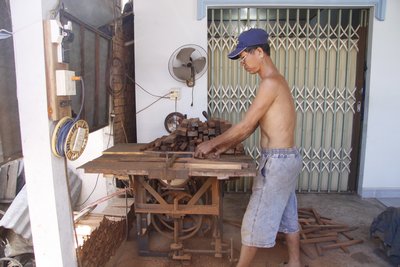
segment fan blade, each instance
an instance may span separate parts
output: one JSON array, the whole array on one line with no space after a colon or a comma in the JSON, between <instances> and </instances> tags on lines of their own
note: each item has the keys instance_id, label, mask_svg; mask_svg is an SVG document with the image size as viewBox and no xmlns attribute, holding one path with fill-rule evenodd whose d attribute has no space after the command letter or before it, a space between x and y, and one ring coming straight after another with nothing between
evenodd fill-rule
<instances>
[{"instance_id":1,"label":"fan blade","mask_svg":"<svg viewBox=\"0 0 400 267\"><path fill-rule=\"evenodd\" d=\"M180 50L176 56L176 58L182 62L186 65L187 64L191 61L191 57L190 59L191 54L195 51L195 49L190 47L188 47Z\"/></svg>"},{"instance_id":2,"label":"fan blade","mask_svg":"<svg viewBox=\"0 0 400 267\"><path fill-rule=\"evenodd\" d=\"M174 73L176 77L182 80L188 80L190 79L192 74L191 73L191 69L192 68L183 66L181 67L173 67L173 73Z\"/></svg>"},{"instance_id":3,"label":"fan blade","mask_svg":"<svg viewBox=\"0 0 400 267\"><path fill-rule=\"evenodd\" d=\"M193 63L194 68L196 73L198 73L202 71L205 66L206 62L206 61L205 57L201 57L199 58L194 60Z\"/></svg>"}]
</instances>

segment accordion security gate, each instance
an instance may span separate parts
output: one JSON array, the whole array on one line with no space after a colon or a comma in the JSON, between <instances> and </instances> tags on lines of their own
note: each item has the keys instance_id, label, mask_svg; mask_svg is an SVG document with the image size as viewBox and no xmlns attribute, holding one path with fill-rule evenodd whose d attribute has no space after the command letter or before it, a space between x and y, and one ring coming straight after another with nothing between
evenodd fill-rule
<instances>
[{"instance_id":1,"label":"accordion security gate","mask_svg":"<svg viewBox=\"0 0 400 267\"><path fill-rule=\"evenodd\" d=\"M250 75L241 67L238 61L228 60L227 55L235 46L238 34L250 28L264 28L270 35L271 57L281 74L285 76L291 89L297 112L296 145L301 149L303 157L303 167L297 187L297 192L347 192L349 188L350 165L354 159L353 143L359 140L352 140L355 113L360 111L360 103L356 96L356 82L358 45L360 40L359 29L367 25L369 10L365 9L282 9L260 8L242 8L222 9L208 9L208 53L209 57L208 86L208 108L211 116L225 119L237 123L246 111L256 94L259 80L257 75ZM226 192L246 192L251 190L251 178L243 178L227 183ZM257 131L245 141L246 152L255 159L259 157L259 132Z\"/></svg>"}]
</instances>

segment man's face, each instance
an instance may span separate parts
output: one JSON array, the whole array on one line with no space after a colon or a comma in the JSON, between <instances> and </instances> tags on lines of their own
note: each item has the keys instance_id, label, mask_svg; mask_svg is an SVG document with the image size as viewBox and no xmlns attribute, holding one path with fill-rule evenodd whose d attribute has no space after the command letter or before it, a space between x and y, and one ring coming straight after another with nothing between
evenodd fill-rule
<instances>
[{"instance_id":1,"label":"man's face","mask_svg":"<svg viewBox=\"0 0 400 267\"><path fill-rule=\"evenodd\" d=\"M253 50L251 51L243 51L240 55L239 61L246 71L250 73L255 73L257 68L256 67L257 62L255 59L255 52L258 50Z\"/></svg>"}]
</instances>

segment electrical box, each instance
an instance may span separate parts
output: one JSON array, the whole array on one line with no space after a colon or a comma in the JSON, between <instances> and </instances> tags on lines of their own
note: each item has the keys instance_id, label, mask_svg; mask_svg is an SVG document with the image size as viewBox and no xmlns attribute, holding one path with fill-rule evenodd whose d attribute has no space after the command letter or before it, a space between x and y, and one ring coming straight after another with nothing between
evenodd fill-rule
<instances>
[{"instance_id":1,"label":"electrical box","mask_svg":"<svg viewBox=\"0 0 400 267\"><path fill-rule=\"evenodd\" d=\"M56 88L57 96L67 96L76 95L76 82L72 80L72 77L76 75L74 71L64 70L56 70Z\"/></svg>"},{"instance_id":2,"label":"electrical box","mask_svg":"<svg viewBox=\"0 0 400 267\"><path fill-rule=\"evenodd\" d=\"M48 101L48 116L50 120L56 121L67 116L71 117L71 108L72 102L69 93L75 90L68 84L67 77L72 74L68 72L68 64L60 62L60 40L61 30L59 25L60 24L52 20L47 20L43 22L45 55L46 77L46 82ZM55 74L60 70L63 71L63 74L59 73L59 75ZM60 87L60 94L57 93ZM59 81L62 85L58 86Z\"/></svg>"},{"instance_id":3,"label":"electrical box","mask_svg":"<svg viewBox=\"0 0 400 267\"><path fill-rule=\"evenodd\" d=\"M49 20L49 32L51 43L55 44L57 48L57 60L58 62L62 62L62 47L61 42L62 44L63 36L61 30L62 26L60 22L56 20Z\"/></svg>"},{"instance_id":4,"label":"electrical box","mask_svg":"<svg viewBox=\"0 0 400 267\"><path fill-rule=\"evenodd\" d=\"M180 99L180 88L171 88L169 96L171 100L176 100Z\"/></svg>"}]
</instances>

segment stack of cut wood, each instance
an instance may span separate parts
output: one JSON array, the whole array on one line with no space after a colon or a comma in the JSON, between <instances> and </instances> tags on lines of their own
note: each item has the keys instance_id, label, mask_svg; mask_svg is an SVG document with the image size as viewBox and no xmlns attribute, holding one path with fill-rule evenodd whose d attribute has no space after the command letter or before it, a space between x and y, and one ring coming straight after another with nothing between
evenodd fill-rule
<instances>
[{"instance_id":1,"label":"stack of cut wood","mask_svg":"<svg viewBox=\"0 0 400 267\"><path fill-rule=\"evenodd\" d=\"M77 249L77 253L82 267L93 267L104 266L119 247L126 235L126 217L105 216L100 214L89 214L76 225L76 227L84 226L89 227L93 230L89 235L84 237L83 245L80 245ZM129 221L133 219L132 215L133 211L131 210L128 215ZM80 237L78 233L78 240Z\"/></svg>"},{"instance_id":2,"label":"stack of cut wood","mask_svg":"<svg viewBox=\"0 0 400 267\"><path fill-rule=\"evenodd\" d=\"M324 217L317 213L315 209L311 208L298 208L299 223L301 228L300 233L300 248L304 254L313 259L316 257L315 251L319 257L323 255L324 251L332 249L340 249L345 252L349 253L348 247L363 242L363 240L355 239L349 235L349 232L356 230L358 227L350 227L344 224L339 224L328 218Z\"/></svg>"},{"instance_id":3,"label":"stack of cut wood","mask_svg":"<svg viewBox=\"0 0 400 267\"><path fill-rule=\"evenodd\" d=\"M205 122L203 122L197 118L191 118L189 119L184 119L180 124L176 130L169 135L158 138L143 148L143 150L164 151L187 151L194 152L197 145L198 145L204 141L210 140L223 133L232 126L229 122L219 119L211 119ZM225 154L244 154L244 148L241 143L225 152Z\"/></svg>"}]
</instances>

